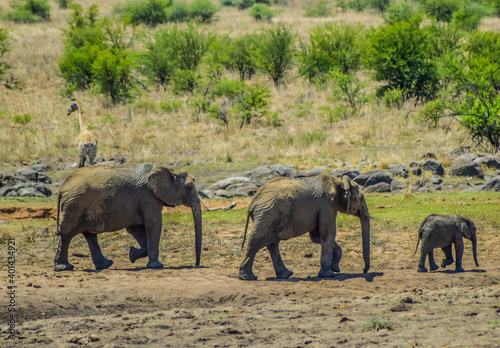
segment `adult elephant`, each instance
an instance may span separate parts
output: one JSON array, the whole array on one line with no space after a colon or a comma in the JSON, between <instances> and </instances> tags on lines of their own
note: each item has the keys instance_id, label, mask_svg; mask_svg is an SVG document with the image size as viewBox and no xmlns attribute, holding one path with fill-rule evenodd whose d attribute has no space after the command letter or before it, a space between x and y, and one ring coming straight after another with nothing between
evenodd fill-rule
<instances>
[{"instance_id":1,"label":"adult elephant","mask_svg":"<svg viewBox=\"0 0 500 348\"><path fill-rule=\"evenodd\" d=\"M365 265L364 272L368 271L370 267L370 215L364 197L356 183L351 182L346 175L341 180L333 178L327 175L321 175L317 177L296 179L282 178L277 178L270 181L261 187L249 206L245 230L244 244L250 217L253 221L253 226L250 234L245 257L239 269L239 278L246 280L253 280L257 279L252 270L254 259L258 251L263 247L267 247L270 253L277 278L287 279L294 273L287 269L280 256L279 247L280 241L299 236L309 232L312 241L321 244L321 268L318 274L321 277L334 277L334 270L338 272L338 263L341 257L341 250L336 241L336 217L338 212L354 215L360 218L362 230L363 257Z\"/></svg>"},{"instance_id":2,"label":"adult elephant","mask_svg":"<svg viewBox=\"0 0 500 348\"><path fill-rule=\"evenodd\" d=\"M455 244L456 262L456 272L464 272L462 265L462 260L464 248L463 236L472 241L473 258L477 267L479 265L477 259L477 245L476 226L470 219L459 215L443 215L431 214L424 219L419 229L419 237L415 253L417 251L420 240L422 238L421 255L417 271L420 272L427 272L425 265L426 258L429 257L429 265L431 270L436 270L440 268L435 262L433 253L433 249L438 247L442 249L445 255L441 266L444 268L454 262L452 251L452 244Z\"/></svg>"},{"instance_id":3,"label":"adult elephant","mask_svg":"<svg viewBox=\"0 0 500 348\"><path fill-rule=\"evenodd\" d=\"M89 246L93 263L98 270L109 268L113 262L103 256L97 238L98 233L115 231L125 228L139 243L140 249L130 247L129 257L131 262L147 256L149 260L146 267L151 268L163 268L162 264L159 260L159 246L162 228L162 206L172 207L182 205L191 207L194 219L195 235L196 266L200 265L202 238L202 218L200 200L194 182L189 174L182 170L157 166L152 163L144 163L131 168L116 168L100 165L80 168L71 173L62 186L58 195L57 220L59 243L53 266L56 271L71 270L75 267L68 262L68 250L71 239L82 232Z\"/></svg>"}]
</instances>

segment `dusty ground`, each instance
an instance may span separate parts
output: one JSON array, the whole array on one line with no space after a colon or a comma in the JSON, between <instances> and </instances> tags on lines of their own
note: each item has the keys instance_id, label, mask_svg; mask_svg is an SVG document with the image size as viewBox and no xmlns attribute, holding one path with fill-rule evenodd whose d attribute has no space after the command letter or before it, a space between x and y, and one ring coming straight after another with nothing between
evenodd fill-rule
<instances>
[{"instance_id":1,"label":"dusty ground","mask_svg":"<svg viewBox=\"0 0 500 348\"><path fill-rule=\"evenodd\" d=\"M321 279L314 277L319 269L319 246L311 244L306 236L282 243L283 260L295 274L287 281L276 281L267 251L259 252L254 269L259 281L247 282L236 279L237 270L242 258L240 248L242 227L213 229L209 225L205 230L204 267L196 269L188 266L195 262L191 230L169 228L163 237L170 244L162 244L161 259L167 268L160 270L144 270L145 260L132 264L128 260L128 249L134 240L122 232L100 235L104 254L116 262L110 269L99 272L94 271L85 241L77 236L70 248L70 261L76 266L73 272L53 273L52 262L56 245L52 226L45 235L35 235L36 242L18 251L16 266L16 328L20 332L16 340L8 340L6 321L8 304L6 252L1 252L0 310L2 314L0 346L64 347L82 345L116 347L162 346L173 347L219 347L242 346L319 347L417 346L422 347L492 347L500 345L500 238L494 232L481 236L478 252L480 267L474 266L468 241L464 261L465 273L455 273L448 269L424 274L417 273L418 254L414 257L415 231L386 231L378 237L391 241L372 246L372 267L369 274L362 274L360 239L353 236L359 231L340 229L337 238L344 250L340 273L335 279ZM34 215L43 215L46 208L40 207L31 213L11 212L18 219L30 220ZM10 216L3 210L0 220ZM436 251L436 259L441 260L441 251ZM237 207L241 209L248 201L242 201Z\"/></svg>"}]
</instances>

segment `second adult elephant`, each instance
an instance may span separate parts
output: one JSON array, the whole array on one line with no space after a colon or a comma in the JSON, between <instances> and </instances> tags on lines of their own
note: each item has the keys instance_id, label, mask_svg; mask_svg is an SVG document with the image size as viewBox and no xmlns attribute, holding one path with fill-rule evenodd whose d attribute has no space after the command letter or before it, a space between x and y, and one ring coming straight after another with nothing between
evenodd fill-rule
<instances>
[{"instance_id":1,"label":"second adult elephant","mask_svg":"<svg viewBox=\"0 0 500 348\"><path fill-rule=\"evenodd\" d=\"M317 177L296 179L282 178L277 178L270 181L261 187L249 206L245 230L246 235L250 217L253 221L253 226L250 234L245 257L239 269L239 278L246 280L253 280L257 279L252 270L255 256L261 248L267 247L272 259L277 278L289 278L294 273L286 268L280 256L279 247L280 241L299 236L309 232L312 241L321 244L321 268L318 274L321 277L333 277L341 257L341 250L336 241L336 218L338 212L357 216L361 220L364 267L365 274L370 269L370 216L364 197L356 183L351 182L346 175L341 180L333 178L327 175L321 175Z\"/></svg>"},{"instance_id":2,"label":"second adult elephant","mask_svg":"<svg viewBox=\"0 0 500 348\"><path fill-rule=\"evenodd\" d=\"M125 228L139 243L140 249L131 246L129 254L130 261L135 262L138 258L149 257L147 268L160 268L164 266L159 260L159 246L162 228L162 208L182 205L191 207L194 219L196 262L196 266L200 265L202 238L202 218L200 200L194 182L189 174L185 171L177 169L157 166L152 163L144 163L131 168L116 168L99 165L80 168L71 173L62 185L58 198L57 216L59 244L54 263L55 271L71 270L75 267L68 262L68 250L71 239L82 232L90 248L92 260L96 269L107 269L114 263L103 256L97 238L98 233L115 231Z\"/></svg>"}]
</instances>

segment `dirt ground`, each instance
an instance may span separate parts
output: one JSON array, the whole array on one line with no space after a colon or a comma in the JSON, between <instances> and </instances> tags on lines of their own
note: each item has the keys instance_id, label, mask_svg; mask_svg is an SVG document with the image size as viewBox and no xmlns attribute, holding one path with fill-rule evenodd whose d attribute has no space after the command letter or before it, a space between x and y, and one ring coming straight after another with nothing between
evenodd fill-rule
<instances>
[{"instance_id":1,"label":"dirt ground","mask_svg":"<svg viewBox=\"0 0 500 348\"><path fill-rule=\"evenodd\" d=\"M254 270L259 279L255 281L241 281L236 276L243 255L240 250L242 229L236 228L206 229L201 269L189 267L195 261L192 231L169 229L167 240L175 241L186 239L186 243L173 243L162 247L160 259L166 267L160 270L143 269L144 259L131 264L128 259L128 247L133 244L132 238L121 232L99 236L104 254L115 261L111 269L95 272L83 237L70 245L70 260L75 266L75 271L55 273L51 267L56 245L52 229L47 236L37 235L37 242L17 254L15 287L16 293L16 339L11 341L6 323L8 303L6 252L2 251L0 310L2 314L0 347L67 347L85 345L100 347L137 347L141 346L194 347L272 346L279 347L500 347L500 239L497 234L482 235L478 249L480 267L475 267L472 259L470 242L466 241L464 260L465 273L455 273L448 269L422 274L416 272L419 254L413 256L416 231L386 231L388 243L372 246L372 266L369 273L363 275L360 239L352 237L356 231L338 230L338 240L344 251L340 274L332 279L318 279L320 247L309 242L306 236L282 243L282 256L288 267L296 273L286 281L275 279L268 252L263 249L257 257ZM9 217L28 221L35 216L47 216L46 208L40 207L31 212L15 210L9 213L2 209L0 220ZM441 260L442 252L436 249L436 259ZM247 202L236 206L241 209Z\"/></svg>"}]
</instances>

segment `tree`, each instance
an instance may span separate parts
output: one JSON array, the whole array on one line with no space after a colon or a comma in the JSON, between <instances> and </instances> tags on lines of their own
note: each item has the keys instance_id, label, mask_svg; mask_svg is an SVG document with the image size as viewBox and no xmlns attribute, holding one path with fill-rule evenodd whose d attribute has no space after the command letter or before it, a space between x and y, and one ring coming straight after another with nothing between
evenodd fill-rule
<instances>
[{"instance_id":1,"label":"tree","mask_svg":"<svg viewBox=\"0 0 500 348\"><path fill-rule=\"evenodd\" d=\"M250 80L255 73L256 67L255 55L251 53L255 52L259 41L259 35L247 33L238 37L234 39L232 48L230 52L230 60L233 66L239 73L240 80L243 81L245 80L245 75Z\"/></svg>"},{"instance_id":2,"label":"tree","mask_svg":"<svg viewBox=\"0 0 500 348\"><path fill-rule=\"evenodd\" d=\"M287 72L292 66L294 55L296 50L294 45L296 35L288 25L284 24L280 24L268 29L263 32L260 43L255 52L256 64L259 68L270 76L276 86L279 86L282 82Z\"/></svg>"},{"instance_id":3,"label":"tree","mask_svg":"<svg viewBox=\"0 0 500 348\"><path fill-rule=\"evenodd\" d=\"M11 39L9 33L9 29L7 28L0 27L0 82L2 81L3 77L12 66L11 63L3 59L4 55L11 50L11 46L10 41Z\"/></svg>"}]
</instances>

